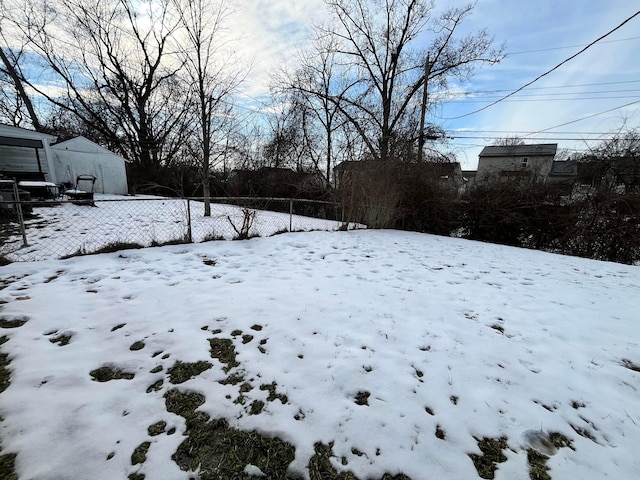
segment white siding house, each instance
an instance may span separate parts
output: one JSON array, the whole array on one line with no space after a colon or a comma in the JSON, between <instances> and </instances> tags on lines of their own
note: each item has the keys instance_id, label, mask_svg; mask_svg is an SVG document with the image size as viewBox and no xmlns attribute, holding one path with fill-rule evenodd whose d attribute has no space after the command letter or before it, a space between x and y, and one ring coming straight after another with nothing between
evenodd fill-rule
<instances>
[{"instance_id":1,"label":"white siding house","mask_svg":"<svg viewBox=\"0 0 640 480\"><path fill-rule=\"evenodd\" d=\"M9 178L15 178L19 180L33 180L57 183L58 181L54 168L50 145L56 137L31 130L0 124L0 173Z\"/></svg>"},{"instance_id":2,"label":"white siding house","mask_svg":"<svg viewBox=\"0 0 640 480\"><path fill-rule=\"evenodd\" d=\"M493 179L513 180L518 179L533 182L546 182L551 172L554 159L557 149L557 144L525 144L521 145L489 146L483 148L479 155L479 160L476 178L476 183Z\"/></svg>"},{"instance_id":3,"label":"white siding house","mask_svg":"<svg viewBox=\"0 0 640 480\"><path fill-rule=\"evenodd\" d=\"M94 188L95 193L128 194L126 167L126 160L118 155L81 136L51 146L55 174L58 182L75 185L77 175L92 175L97 178Z\"/></svg>"}]
</instances>

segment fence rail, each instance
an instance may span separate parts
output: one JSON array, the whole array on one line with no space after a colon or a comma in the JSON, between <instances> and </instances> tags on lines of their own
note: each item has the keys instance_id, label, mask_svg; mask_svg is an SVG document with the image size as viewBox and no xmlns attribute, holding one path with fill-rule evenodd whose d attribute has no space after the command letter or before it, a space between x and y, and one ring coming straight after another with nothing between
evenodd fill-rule
<instances>
[{"instance_id":1,"label":"fence rail","mask_svg":"<svg viewBox=\"0 0 640 480\"><path fill-rule=\"evenodd\" d=\"M144 247L168 244L251 238L255 236L268 236L278 233L295 231L334 230L342 228L343 212L340 204L322 201L282 198L231 197L210 197L210 215L205 216L205 197L178 198L143 196L114 198L110 195L96 195L93 200L67 200L42 202L0 201L0 256L9 261L31 261L116 250L127 247Z\"/></svg>"}]
</instances>

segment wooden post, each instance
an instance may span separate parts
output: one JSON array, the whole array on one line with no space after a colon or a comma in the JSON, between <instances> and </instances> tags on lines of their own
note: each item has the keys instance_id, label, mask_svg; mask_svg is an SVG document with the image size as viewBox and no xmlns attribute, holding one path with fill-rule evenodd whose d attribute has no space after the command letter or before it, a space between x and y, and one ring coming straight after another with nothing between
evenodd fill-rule
<instances>
[{"instance_id":1,"label":"wooden post","mask_svg":"<svg viewBox=\"0 0 640 480\"><path fill-rule=\"evenodd\" d=\"M422 100L421 111L420 124L418 152L418 163L422 162L423 154L424 140L424 129L426 110L427 103L428 97L428 79L430 72L431 67L430 58L430 54L428 51L427 53L425 65L423 94Z\"/></svg>"}]
</instances>

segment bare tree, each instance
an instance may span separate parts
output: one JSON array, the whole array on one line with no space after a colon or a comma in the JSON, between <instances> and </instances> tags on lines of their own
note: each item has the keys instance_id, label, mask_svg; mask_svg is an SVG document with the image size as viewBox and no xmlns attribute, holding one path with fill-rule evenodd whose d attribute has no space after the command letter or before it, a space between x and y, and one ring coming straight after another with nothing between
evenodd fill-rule
<instances>
[{"instance_id":1,"label":"bare tree","mask_svg":"<svg viewBox=\"0 0 640 480\"><path fill-rule=\"evenodd\" d=\"M307 116L304 135L309 145L309 152L317 172L323 174L326 184L330 184L335 151L337 147L336 138L344 121L337 104L331 100L332 96L337 95L344 91L345 84L340 75L340 68L337 64L335 38L328 36L316 35L310 49L300 53L300 66L289 83L289 90L295 92L293 96L302 105ZM280 84L288 84L281 80Z\"/></svg>"},{"instance_id":2,"label":"bare tree","mask_svg":"<svg viewBox=\"0 0 640 480\"><path fill-rule=\"evenodd\" d=\"M269 135L263 149L264 157L267 166L278 168L291 168L299 172L311 172L317 170L317 158L316 154L318 141L316 128L313 124L316 117L315 113L310 107L306 99L299 95L297 91L290 91L280 97L274 97L275 104L268 118L268 122L270 130Z\"/></svg>"},{"instance_id":3,"label":"bare tree","mask_svg":"<svg viewBox=\"0 0 640 480\"><path fill-rule=\"evenodd\" d=\"M22 72L22 59L25 53L24 48L9 48L1 46L7 44L5 35L0 27L0 37L3 41L0 45L0 82L4 85L0 90L0 113L11 125L20 126L27 121L32 124L36 131L43 131L44 129L31 97L27 92L25 85L25 78Z\"/></svg>"},{"instance_id":4,"label":"bare tree","mask_svg":"<svg viewBox=\"0 0 640 480\"><path fill-rule=\"evenodd\" d=\"M621 186L627 193L640 192L640 129L627 127L626 122L612 137L601 142L580 157L578 174L582 183L589 183L603 190L618 190Z\"/></svg>"},{"instance_id":5,"label":"bare tree","mask_svg":"<svg viewBox=\"0 0 640 480\"><path fill-rule=\"evenodd\" d=\"M184 93L174 76L183 66L173 50L172 41L179 24L168 0L155 1L113 0L19 0L6 12L5 21L10 20L12 29L38 59L31 65L32 71L39 65L45 77L22 78L25 84L52 105L72 112L85 123L118 146L118 152L135 163L143 172L154 171L169 163L181 145L180 136L183 115Z\"/></svg>"},{"instance_id":6,"label":"bare tree","mask_svg":"<svg viewBox=\"0 0 640 480\"><path fill-rule=\"evenodd\" d=\"M228 145L228 137L232 128L232 111L230 97L246 76L246 69L240 66L230 47L224 24L231 11L230 0L174 0L176 8L180 13L181 25L188 41L183 44L182 54L186 75L187 84L192 91L194 100L191 120L194 122L194 128L196 148L191 152L196 163L202 184L204 200L204 216L210 216L210 172L214 158L223 156Z\"/></svg>"},{"instance_id":7,"label":"bare tree","mask_svg":"<svg viewBox=\"0 0 640 480\"><path fill-rule=\"evenodd\" d=\"M442 89L452 77L468 78L478 65L498 63L503 57L502 48L492 48L493 38L484 30L458 39L456 35L458 28L464 19L472 12L474 5L449 10L433 19L434 7L432 0L325 0L333 19L328 25L318 28L318 38L331 38L331 50L337 57L347 81L344 89L329 94L318 89L307 90L331 102L350 123L366 144L372 156L384 160L391 158L392 138L409 115L416 112L416 97L425 81L435 83ZM434 36L428 48L413 48L421 33L428 28ZM428 51L430 68L424 69ZM430 72L425 80L424 70Z\"/></svg>"}]
</instances>

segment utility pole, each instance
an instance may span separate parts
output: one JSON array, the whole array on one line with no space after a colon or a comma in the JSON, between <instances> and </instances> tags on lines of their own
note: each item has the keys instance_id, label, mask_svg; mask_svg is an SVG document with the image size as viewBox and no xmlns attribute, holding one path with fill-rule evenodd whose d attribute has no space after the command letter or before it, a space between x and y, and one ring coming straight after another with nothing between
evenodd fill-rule
<instances>
[{"instance_id":1,"label":"utility pole","mask_svg":"<svg viewBox=\"0 0 640 480\"><path fill-rule=\"evenodd\" d=\"M431 67L430 56L430 52L427 52L424 75L424 84L422 102L421 109L420 126L418 146L418 163L422 162L423 154L424 140L425 142L424 129L425 119L427 102L428 98L428 78L430 73Z\"/></svg>"}]
</instances>

